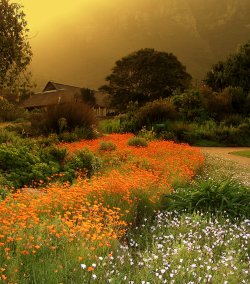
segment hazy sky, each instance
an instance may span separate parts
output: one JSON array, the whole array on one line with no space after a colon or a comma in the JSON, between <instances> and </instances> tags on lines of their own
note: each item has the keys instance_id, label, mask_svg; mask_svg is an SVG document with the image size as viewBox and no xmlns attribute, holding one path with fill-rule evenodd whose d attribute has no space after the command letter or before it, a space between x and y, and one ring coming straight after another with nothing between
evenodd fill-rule
<instances>
[{"instance_id":1,"label":"hazy sky","mask_svg":"<svg viewBox=\"0 0 250 284\"><path fill-rule=\"evenodd\" d=\"M91 1L87 0L27 0L18 0L24 7L24 11L26 15L31 32L31 35L34 34L47 32L53 26L57 24L62 21L75 17L73 16L81 9L87 9ZM91 2L99 2L94 0Z\"/></svg>"},{"instance_id":2,"label":"hazy sky","mask_svg":"<svg viewBox=\"0 0 250 284\"><path fill-rule=\"evenodd\" d=\"M225 58L230 52L234 52L237 46L249 39L250 29L250 0L116 0L10 0L23 4L30 31L29 38L33 53L31 69L38 86L38 90L41 90L48 80L52 80L56 82L91 88L97 88L105 83L105 77L109 75L116 61L132 52L142 48L154 48L158 50L174 53L195 79L202 79L213 63Z\"/></svg>"}]
</instances>

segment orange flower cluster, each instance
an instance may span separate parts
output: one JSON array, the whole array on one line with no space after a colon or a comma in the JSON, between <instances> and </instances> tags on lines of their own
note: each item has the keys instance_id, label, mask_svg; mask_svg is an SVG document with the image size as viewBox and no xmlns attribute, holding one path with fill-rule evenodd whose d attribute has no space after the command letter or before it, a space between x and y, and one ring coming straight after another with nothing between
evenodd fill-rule
<instances>
[{"instance_id":1,"label":"orange flower cluster","mask_svg":"<svg viewBox=\"0 0 250 284\"><path fill-rule=\"evenodd\" d=\"M82 242L90 248L96 246L110 246L110 241L120 237L124 234L128 222L130 222L139 199L145 197L154 204L162 194L170 191L174 181L186 181L192 179L196 169L204 163L204 159L199 150L184 144L177 144L166 141L154 141L149 143L148 147L137 147L127 146L127 141L134 135L130 134L114 134L95 140L60 144L71 152L87 147L111 165L103 173L88 179L79 177L78 181L72 186L68 184L51 186L40 191L24 190L12 194L0 203L0 259L7 261L17 254L28 255L33 255L44 248L53 250L59 247L61 243L85 240ZM100 141L111 141L117 146L117 150L104 152L99 151ZM114 157L118 162L113 168Z\"/></svg>"},{"instance_id":2,"label":"orange flower cluster","mask_svg":"<svg viewBox=\"0 0 250 284\"><path fill-rule=\"evenodd\" d=\"M41 250L50 250L63 249L64 242L72 242L76 241L92 250L96 247L109 246L111 240L119 238L125 233L126 223L120 218L120 210L113 208L108 208L99 203L92 201L87 198L83 188L66 185L59 187L55 186L40 192L18 192L13 194L0 203L0 268L2 263L11 263L12 258L16 255L24 255L31 256L36 254Z\"/></svg>"},{"instance_id":3,"label":"orange flower cluster","mask_svg":"<svg viewBox=\"0 0 250 284\"><path fill-rule=\"evenodd\" d=\"M202 166L204 162L204 158L199 149L190 146L186 144L179 144L169 141L153 141L149 143L148 147L135 147L127 145L128 139L134 136L131 134L112 134L92 141L84 140L73 143L65 143L60 146L67 148L69 152L74 152L83 148L87 148L103 158L109 157L109 162L110 168L105 174L94 176L90 182L83 181L84 185L80 186L85 188L85 192L94 199L103 204L108 205L112 204L125 210L130 210L134 206L140 197L145 197L153 203L156 203L163 194L172 190L172 184L177 181L180 182L185 182L192 179L198 167ZM111 141L117 146L117 150L104 152L99 150L99 146L102 141ZM78 185L82 183L79 180Z\"/></svg>"}]
</instances>

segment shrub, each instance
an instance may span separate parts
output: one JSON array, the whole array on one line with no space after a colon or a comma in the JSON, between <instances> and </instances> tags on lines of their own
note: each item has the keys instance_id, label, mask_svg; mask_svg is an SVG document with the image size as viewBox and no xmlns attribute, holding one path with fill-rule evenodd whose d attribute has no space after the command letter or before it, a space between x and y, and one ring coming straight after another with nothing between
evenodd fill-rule
<instances>
[{"instance_id":1,"label":"shrub","mask_svg":"<svg viewBox=\"0 0 250 284\"><path fill-rule=\"evenodd\" d=\"M243 218L250 218L250 188L242 185L231 180L219 181L206 180L186 187L180 187L175 190L174 193L165 196L163 200L163 207L168 210L187 211L191 213L197 211L214 214L226 214L232 217Z\"/></svg>"},{"instance_id":2,"label":"shrub","mask_svg":"<svg viewBox=\"0 0 250 284\"><path fill-rule=\"evenodd\" d=\"M193 143L194 141L193 133L191 125L181 121L179 122L175 122L170 125L170 132L173 133L174 137L176 137L178 142L182 142Z\"/></svg>"},{"instance_id":3,"label":"shrub","mask_svg":"<svg viewBox=\"0 0 250 284\"><path fill-rule=\"evenodd\" d=\"M128 140L128 144L129 146L142 147L147 147L148 145L147 141L146 140L146 139L139 137L133 137Z\"/></svg>"},{"instance_id":4,"label":"shrub","mask_svg":"<svg viewBox=\"0 0 250 284\"><path fill-rule=\"evenodd\" d=\"M171 102L166 100L158 100L151 102L140 108L136 114L136 120L140 129L144 126L146 125L150 125L155 123L159 123L167 120L168 119L175 119L177 115L177 113L175 110L175 108Z\"/></svg>"},{"instance_id":5,"label":"shrub","mask_svg":"<svg viewBox=\"0 0 250 284\"><path fill-rule=\"evenodd\" d=\"M0 121L14 121L20 118L24 118L26 115L25 111L24 109L10 103L7 100L0 97Z\"/></svg>"},{"instance_id":6,"label":"shrub","mask_svg":"<svg viewBox=\"0 0 250 284\"><path fill-rule=\"evenodd\" d=\"M96 117L92 109L88 105L81 103L70 103L66 104L59 104L54 106L50 106L45 112L41 113L37 113L32 115L31 122L34 130L37 131L39 128L42 133L48 133L53 132L58 133L62 133L66 131L71 132L77 128L92 129L96 122Z\"/></svg>"},{"instance_id":7,"label":"shrub","mask_svg":"<svg viewBox=\"0 0 250 284\"><path fill-rule=\"evenodd\" d=\"M67 153L67 149L63 148L60 148L54 145L51 145L45 148L40 149L40 150L38 153L41 160L45 162L52 161L56 162L63 163L63 162L66 157Z\"/></svg>"},{"instance_id":8,"label":"shrub","mask_svg":"<svg viewBox=\"0 0 250 284\"><path fill-rule=\"evenodd\" d=\"M55 134L51 134L46 137L38 137L36 140L39 144L41 147L45 147L50 146L54 144L59 143L59 139L58 135L54 133Z\"/></svg>"},{"instance_id":9,"label":"shrub","mask_svg":"<svg viewBox=\"0 0 250 284\"><path fill-rule=\"evenodd\" d=\"M207 114L203 106L202 105L202 100L201 100L199 92L194 90L189 90L189 91L179 94L178 93L171 97L171 101L172 101L176 109L180 115L183 120L188 121L200 121L206 119L207 119Z\"/></svg>"},{"instance_id":10,"label":"shrub","mask_svg":"<svg viewBox=\"0 0 250 284\"><path fill-rule=\"evenodd\" d=\"M74 142L78 140L77 134L73 132L70 132L66 131L61 133L58 135L59 140L63 142Z\"/></svg>"},{"instance_id":11,"label":"shrub","mask_svg":"<svg viewBox=\"0 0 250 284\"><path fill-rule=\"evenodd\" d=\"M176 136L173 132L169 131L162 131L159 136L159 138L164 140L175 141L175 142L177 141L177 137Z\"/></svg>"},{"instance_id":12,"label":"shrub","mask_svg":"<svg viewBox=\"0 0 250 284\"><path fill-rule=\"evenodd\" d=\"M11 132L3 128L0 128L0 144L5 143L12 143L17 141L21 139L20 138L15 132Z\"/></svg>"},{"instance_id":13,"label":"shrub","mask_svg":"<svg viewBox=\"0 0 250 284\"><path fill-rule=\"evenodd\" d=\"M104 151L112 151L116 150L117 146L111 141L101 141L99 146L99 150Z\"/></svg>"},{"instance_id":14,"label":"shrub","mask_svg":"<svg viewBox=\"0 0 250 284\"><path fill-rule=\"evenodd\" d=\"M0 187L13 187L15 188L22 187L25 185L33 185L33 181L45 180L52 175L60 172L62 168L63 163L67 153L66 149L62 149L57 147L53 145L46 147L42 144L39 143L37 144L30 140L26 139L21 139L12 143L4 143L0 145L0 176L4 176L4 180L0 178Z\"/></svg>"},{"instance_id":15,"label":"shrub","mask_svg":"<svg viewBox=\"0 0 250 284\"><path fill-rule=\"evenodd\" d=\"M101 120L98 124L98 128L99 128L101 132L109 134L112 133L120 133L121 131L120 118L112 118L114 119L109 119Z\"/></svg>"},{"instance_id":16,"label":"shrub","mask_svg":"<svg viewBox=\"0 0 250 284\"><path fill-rule=\"evenodd\" d=\"M84 171L86 172L88 177L91 177L95 172L99 170L101 166L101 162L92 152L87 149L82 149L84 150L79 151L75 154L71 155L66 162L64 166L64 170L70 179L72 180L72 178L76 177L76 171Z\"/></svg>"},{"instance_id":17,"label":"shrub","mask_svg":"<svg viewBox=\"0 0 250 284\"><path fill-rule=\"evenodd\" d=\"M147 130L146 127L144 127L139 131L138 136L139 137L141 137L147 140L148 141L149 141L153 140L157 138L156 135L156 134L153 129L151 130Z\"/></svg>"}]
</instances>

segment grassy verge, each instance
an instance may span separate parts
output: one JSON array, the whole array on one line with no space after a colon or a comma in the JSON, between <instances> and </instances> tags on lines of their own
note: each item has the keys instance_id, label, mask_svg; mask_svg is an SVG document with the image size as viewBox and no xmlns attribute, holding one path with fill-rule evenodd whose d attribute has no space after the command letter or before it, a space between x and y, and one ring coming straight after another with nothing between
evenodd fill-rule
<instances>
[{"instance_id":1,"label":"grassy verge","mask_svg":"<svg viewBox=\"0 0 250 284\"><path fill-rule=\"evenodd\" d=\"M231 154L243 157L250 158L250 150L245 150L247 151L239 151L231 152L228 154Z\"/></svg>"}]
</instances>

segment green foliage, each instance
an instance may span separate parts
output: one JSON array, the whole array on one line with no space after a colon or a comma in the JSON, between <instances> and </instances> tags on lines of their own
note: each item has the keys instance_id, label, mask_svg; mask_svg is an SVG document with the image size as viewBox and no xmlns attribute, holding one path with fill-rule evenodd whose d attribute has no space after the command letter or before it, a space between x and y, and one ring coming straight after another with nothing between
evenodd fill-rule
<instances>
[{"instance_id":1,"label":"green foliage","mask_svg":"<svg viewBox=\"0 0 250 284\"><path fill-rule=\"evenodd\" d=\"M145 139L141 137L133 137L128 140L128 144L129 146L142 147L147 147L148 143L147 143L146 139Z\"/></svg>"},{"instance_id":2,"label":"green foliage","mask_svg":"<svg viewBox=\"0 0 250 284\"><path fill-rule=\"evenodd\" d=\"M112 70L112 73L105 80L109 83L101 88L101 89L108 92L111 96L111 105L121 111L125 111L129 102L136 102L140 106L149 101L153 101L160 98L164 98L170 96L174 90L178 89L183 90L189 87L191 80L191 76L187 73L185 68L177 58L177 57L170 53L156 51L152 49L145 48L130 54L117 61L115 66Z\"/></svg>"},{"instance_id":3,"label":"green foliage","mask_svg":"<svg viewBox=\"0 0 250 284\"><path fill-rule=\"evenodd\" d=\"M166 195L163 201L163 207L168 210L173 211L171 210L184 211L192 213L195 211L209 213L214 215L219 214L226 214L229 216L239 218L250 218L250 188L231 180L217 181L209 180L205 180L189 186L176 188L172 194Z\"/></svg>"},{"instance_id":4,"label":"green foliage","mask_svg":"<svg viewBox=\"0 0 250 284\"><path fill-rule=\"evenodd\" d=\"M57 104L59 105L49 107L47 111L43 113L38 114L34 114L31 121L33 129L39 130L43 133L49 133L53 132L57 133L61 133L66 131L71 132L78 128L85 128L91 130L96 123L96 118L94 113L92 109L88 105L80 103L69 103L67 104Z\"/></svg>"},{"instance_id":5,"label":"green foliage","mask_svg":"<svg viewBox=\"0 0 250 284\"><path fill-rule=\"evenodd\" d=\"M51 175L60 171L59 163L55 160L56 155L54 152L54 158L52 152L48 156L48 150L38 149L34 146L32 150L28 145L12 144L2 144L0 147L0 174L2 174L12 183L15 188L20 187L31 184L35 180L43 180ZM46 159L49 157L54 159L51 161Z\"/></svg>"},{"instance_id":6,"label":"green foliage","mask_svg":"<svg viewBox=\"0 0 250 284\"><path fill-rule=\"evenodd\" d=\"M144 128L149 129L155 128L155 125L166 121L167 120L172 120L178 118L178 115L173 105L170 101L161 99L157 100L148 103L141 107L129 113L121 119L121 127L124 132L131 132L136 133L140 130Z\"/></svg>"},{"instance_id":7,"label":"green foliage","mask_svg":"<svg viewBox=\"0 0 250 284\"><path fill-rule=\"evenodd\" d=\"M84 150L79 151L75 154L73 154L67 158L65 162L64 169L67 178L69 178L68 174L69 174L75 178L77 174L76 171L86 172L87 176L90 177L97 171L101 168L101 163L100 159L95 156L92 152L87 149L82 149Z\"/></svg>"},{"instance_id":8,"label":"green foliage","mask_svg":"<svg viewBox=\"0 0 250 284\"><path fill-rule=\"evenodd\" d=\"M0 146L3 143L15 143L20 140L20 138L15 132L11 132L3 128L0 128Z\"/></svg>"},{"instance_id":9,"label":"green foliage","mask_svg":"<svg viewBox=\"0 0 250 284\"><path fill-rule=\"evenodd\" d=\"M99 121L98 125L98 129L102 132L108 134L113 133L117 133L121 132L121 119L117 117L118 118L108 119L107 119Z\"/></svg>"},{"instance_id":10,"label":"green foliage","mask_svg":"<svg viewBox=\"0 0 250 284\"><path fill-rule=\"evenodd\" d=\"M172 140L178 142L186 142L192 144L194 143L194 136L192 130L191 125L185 122L181 121L175 121L170 123L164 124L164 128L158 134L159 138L166 140Z\"/></svg>"},{"instance_id":11,"label":"green foliage","mask_svg":"<svg viewBox=\"0 0 250 284\"><path fill-rule=\"evenodd\" d=\"M247 150L243 151L238 151L230 152L230 154L237 155L238 156L250 158L250 150Z\"/></svg>"},{"instance_id":12,"label":"green foliage","mask_svg":"<svg viewBox=\"0 0 250 284\"><path fill-rule=\"evenodd\" d=\"M101 143L100 141L99 150L104 151L112 151L116 150L117 146L111 141L102 141Z\"/></svg>"},{"instance_id":13,"label":"green foliage","mask_svg":"<svg viewBox=\"0 0 250 284\"><path fill-rule=\"evenodd\" d=\"M23 94L30 89L30 75L25 71L31 60L32 54L30 46L28 42L28 33L27 22L22 7L19 3L12 3L8 0L2 0L0 3L0 14L1 16L0 33L0 89L3 92L0 95L7 95L11 94L15 97L14 101L19 98L17 94Z\"/></svg>"},{"instance_id":14,"label":"green foliage","mask_svg":"<svg viewBox=\"0 0 250 284\"><path fill-rule=\"evenodd\" d=\"M213 90L218 91L222 90L227 87L241 87L245 93L249 93L250 89L250 75L249 71L250 57L250 40L247 43L241 46L237 53L231 55L223 62L219 62L213 66L211 71L208 72L206 76L205 81L207 85L213 88Z\"/></svg>"},{"instance_id":15,"label":"green foliage","mask_svg":"<svg viewBox=\"0 0 250 284\"><path fill-rule=\"evenodd\" d=\"M176 93L171 99L176 109L183 120L188 121L192 121L205 120L208 116L208 115L206 111L202 105L202 100L199 92L195 90L189 90L183 93Z\"/></svg>"},{"instance_id":16,"label":"green foliage","mask_svg":"<svg viewBox=\"0 0 250 284\"><path fill-rule=\"evenodd\" d=\"M63 142L74 142L78 140L78 138L76 134L77 133L71 132L66 131L61 133L58 136L59 140Z\"/></svg>"},{"instance_id":17,"label":"green foliage","mask_svg":"<svg viewBox=\"0 0 250 284\"><path fill-rule=\"evenodd\" d=\"M170 101L162 100L155 100L157 101L150 102L145 105L138 110L135 116L135 119L137 123L137 127L140 129L144 126L152 125L156 123L160 123L165 121L168 119L174 119L178 116L173 105Z\"/></svg>"},{"instance_id":18,"label":"green foliage","mask_svg":"<svg viewBox=\"0 0 250 284\"><path fill-rule=\"evenodd\" d=\"M149 141L153 140L157 138L156 136L156 132L155 134L154 130L147 130L146 127L143 127L138 133L138 137L141 137L147 140L148 141Z\"/></svg>"},{"instance_id":19,"label":"green foliage","mask_svg":"<svg viewBox=\"0 0 250 284\"><path fill-rule=\"evenodd\" d=\"M26 116L25 110L12 104L5 99L1 98L1 95L0 97L0 121L14 121L18 119L18 118L22 118Z\"/></svg>"}]
</instances>

